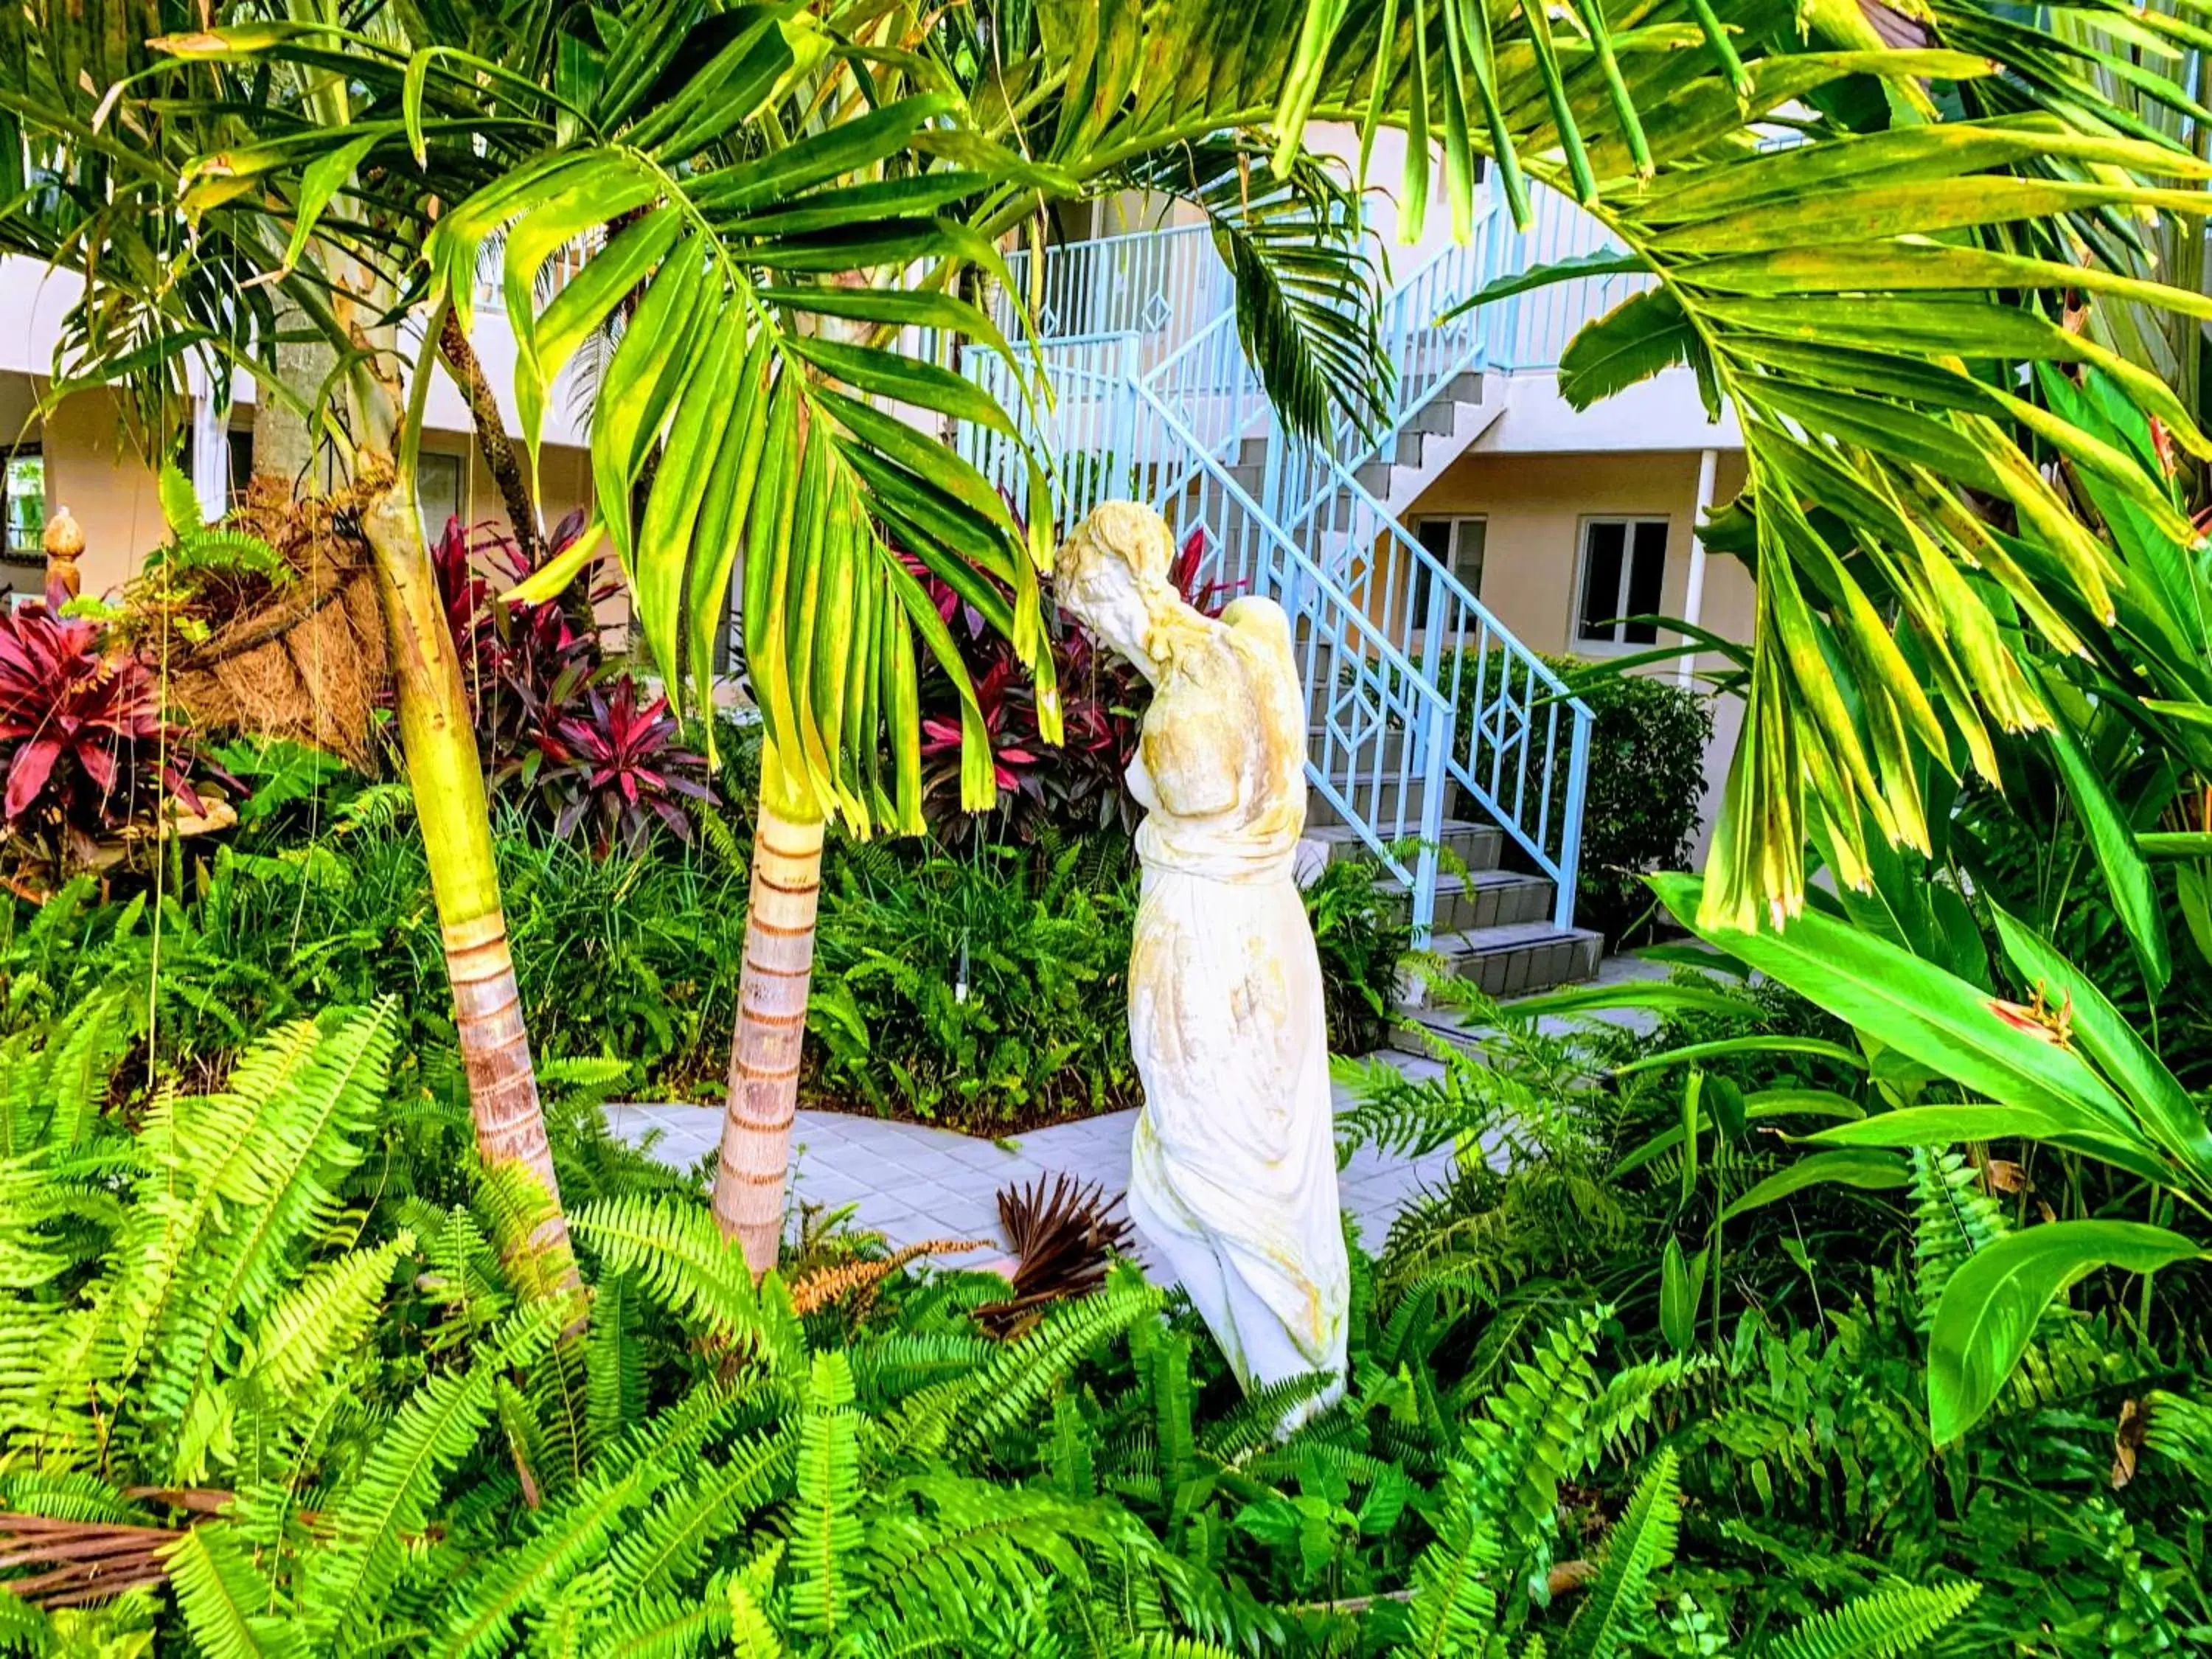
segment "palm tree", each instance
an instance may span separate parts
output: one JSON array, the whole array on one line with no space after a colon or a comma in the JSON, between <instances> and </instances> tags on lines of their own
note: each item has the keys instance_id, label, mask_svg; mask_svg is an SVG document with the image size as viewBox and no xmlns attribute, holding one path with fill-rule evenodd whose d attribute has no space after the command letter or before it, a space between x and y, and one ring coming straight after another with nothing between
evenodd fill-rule
<instances>
[{"instance_id":1,"label":"palm tree","mask_svg":"<svg viewBox=\"0 0 2212 1659\"><path fill-rule=\"evenodd\" d=\"M406 301L404 262L393 260L410 206L405 192L382 195L363 166L369 147L350 141L303 173L283 173L281 133L301 122L345 131L364 113L349 78L326 72L255 84L226 63L190 64L147 34L147 14L120 5L18 8L0 21L0 154L14 185L0 218L0 246L82 270L87 290L66 331L72 361L52 390L112 381L131 388L146 447L166 448L187 356L199 356L223 377L237 364L253 371L270 404L322 429L368 498L360 528L373 554L396 690L397 721L438 906L478 1148L489 1164L519 1165L544 1189L543 1216L530 1242L557 1279L572 1280L566 1230L509 952L484 791L462 674L422 530L413 472L428 357L414 364L410 410L401 328L425 310ZM337 368L333 390L290 385L277 350L280 337L319 342ZM503 161L496 147L458 146L446 187L495 178ZM481 409L490 401L472 360L433 315L427 327ZM306 52L329 51L331 39L312 28L294 33ZM198 15L179 5L159 21L190 29ZM282 214L269 192L288 189Z\"/></svg>"},{"instance_id":2,"label":"palm tree","mask_svg":"<svg viewBox=\"0 0 2212 1659\"><path fill-rule=\"evenodd\" d=\"M904 561L945 580L1048 673L1036 598L1049 527L1017 526L981 477L895 407L1012 429L1008 416L964 380L893 348L909 329L988 351L1006 344L960 288L1050 200L1140 185L1182 190L1224 219L1297 172L1299 132L1314 118L1407 131L1406 208L1418 221L1440 149L1448 211L1469 229L1479 161L1522 215L1530 178L1575 194L1659 283L1577 339L1562 381L1579 398L1686 359L1744 422L1753 481L1711 535L1759 563L1759 630L1741 665L1751 702L1705 902L1717 915L1786 917L1801 903L1808 836L1851 879L1874 842L1925 841L1899 779L1917 766L1985 763L1987 722L2033 724L2044 710L2003 646L2015 624L2063 644L2111 614L2112 571L2046 464L2120 472L2066 414L2065 366L2096 363L2203 454L2193 412L2100 341L2106 303L2202 316L2211 303L2135 269L2136 221L2199 211L2205 164L2098 94L2083 48L1978 0L1940 0L1918 21L1848 0L1793 9L1760 0L1463 7L1454 0L1310 0L1304 8L981 3L939 12L853 0L718 10L700 0L601 9L506 7L465 42L429 40L428 11L379 12L361 28L261 22L170 40L179 74L242 89L345 81L355 106L337 122L295 100L243 173L210 94L191 158L161 174L255 272L315 240L374 266L396 237L425 263L392 273L393 291L467 335L478 258L499 240L529 453L551 385L587 337L612 335L592 434L599 530L623 562L648 648L673 686L702 687L740 545L747 654L766 726L761 836L716 1212L759 1266L772 1259L781 1217L823 834L833 817L855 834L918 829L917 652L932 651L963 694L963 799L988 804L992 776L979 716L950 641ZM1295 417L1363 404L1321 303L1301 307L1260 270L1245 335ZM582 238L589 258L557 293L538 291L545 258ZM2131 64L2130 82L2177 109L2187 100ZM2132 13L2136 26L2185 41L2191 26ZM246 343L241 301L211 334ZM1362 281L1347 248L1342 298Z\"/></svg>"}]
</instances>

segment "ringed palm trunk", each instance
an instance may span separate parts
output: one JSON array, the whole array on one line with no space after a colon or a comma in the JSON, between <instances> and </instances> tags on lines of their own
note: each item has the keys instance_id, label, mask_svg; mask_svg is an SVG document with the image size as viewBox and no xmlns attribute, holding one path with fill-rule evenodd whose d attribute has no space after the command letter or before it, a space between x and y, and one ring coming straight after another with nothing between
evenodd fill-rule
<instances>
[{"instance_id":1,"label":"ringed palm trunk","mask_svg":"<svg viewBox=\"0 0 2212 1659\"><path fill-rule=\"evenodd\" d=\"M763 744L760 798L744 957L713 1207L724 1236L740 1243L756 1275L775 1265L782 1228L785 1192L813 954L825 823L809 791L793 786L771 744Z\"/></svg>"},{"instance_id":2,"label":"ringed palm trunk","mask_svg":"<svg viewBox=\"0 0 2212 1659\"><path fill-rule=\"evenodd\" d=\"M520 1165L542 1190L547 1201L528 1244L548 1287L574 1285L576 1273L543 1116L501 901L487 800L463 678L426 544L405 491L387 489L363 515L362 528L374 556L396 692L398 733L425 848L455 1007L456 1026L478 1152L489 1165ZM362 472L390 477L389 459L365 453Z\"/></svg>"}]
</instances>

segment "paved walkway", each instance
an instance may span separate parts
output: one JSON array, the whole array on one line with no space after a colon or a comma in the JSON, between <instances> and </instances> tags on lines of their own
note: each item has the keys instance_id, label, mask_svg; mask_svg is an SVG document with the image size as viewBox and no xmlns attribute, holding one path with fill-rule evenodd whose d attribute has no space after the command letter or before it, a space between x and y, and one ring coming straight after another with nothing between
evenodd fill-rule
<instances>
[{"instance_id":1,"label":"paved walkway","mask_svg":"<svg viewBox=\"0 0 2212 1659\"><path fill-rule=\"evenodd\" d=\"M1000 1188L1060 1173L1102 1185L1109 1199L1126 1188L1135 1111L1129 1110L1050 1127L997 1142L915 1124L824 1111L800 1111L794 1135L793 1182L798 1202L835 1209L852 1205L857 1225L881 1232L893 1247L933 1239L1002 1240L994 1199ZM1392 1220L1411 1196L1447 1170L1449 1149L1419 1160L1382 1157L1364 1147L1340 1173L1340 1202L1356 1217L1369 1248L1379 1247ZM611 1131L633 1143L650 1142L653 1154L670 1166L687 1170L716 1147L722 1115L720 1107L631 1103L607 1108ZM1432 1060L1379 1055L1413 1075L1434 1075L1439 1069ZM1336 1091L1339 1110L1349 1102L1340 1085Z\"/></svg>"}]
</instances>

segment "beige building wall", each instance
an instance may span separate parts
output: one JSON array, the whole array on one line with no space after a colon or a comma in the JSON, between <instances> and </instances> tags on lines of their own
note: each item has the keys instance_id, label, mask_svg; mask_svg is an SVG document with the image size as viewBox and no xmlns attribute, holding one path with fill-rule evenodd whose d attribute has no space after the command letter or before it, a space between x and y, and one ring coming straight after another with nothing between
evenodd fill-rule
<instances>
[{"instance_id":1,"label":"beige building wall","mask_svg":"<svg viewBox=\"0 0 2212 1659\"><path fill-rule=\"evenodd\" d=\"M1453 463L1403 515L1409 526L1425 517L1480 516L1487 520L1480 599L1527 645L1543 653L1589 654L1571 643L1583 522L1592 516L1663 517L1669 526L1661 612L1679 617L1685 607L1699 458L1695 451L1531 455L1468 453ZM1748 641L1753 627L1755 589L1750 571L1733 556L1711 553L1706 559L1701 622L1723 637ZM1725 697L1715 704L1716 732L1705 761L1708 783L1698 855L1702 859L1741 723L1741 705ZM1723 450L1717 457L1714 503L1724 504L1743 488L1747 471L1741 451ZM1672 675L1676 666L1668 663L1642 672ZM1698 659L1701 667L1717 666L1720 659L1708 653Z\"/></svg>"},{"instance_id":2,"label":"beige building wall","mask_svg":"<svg viewBox=\"0 0 2212 1659\"><path fill-rule=\"evenodd\" d=\"M80 565L85 592L106 594L121 587L166 534L155 474L132 448L112 395L103 389L78 392L64 399L44 422L23 425L38 390L27 376L0 376L0 416L14 412L0 435L0 450L21 441L38 444L44 458L48 514L66 506L84 531L86 551ZM425 437L425 453L453 458L459 483L459 507L465 522L511 530L500 493L467 435L434 432ZM547 446L542 461L543 514L549 527L592 499L588 455L580 447ZM11 586L30 587L18 571L10 573ZM237 423L250 423L251 412L241 410Z\"/></svg>"}]
</instances>

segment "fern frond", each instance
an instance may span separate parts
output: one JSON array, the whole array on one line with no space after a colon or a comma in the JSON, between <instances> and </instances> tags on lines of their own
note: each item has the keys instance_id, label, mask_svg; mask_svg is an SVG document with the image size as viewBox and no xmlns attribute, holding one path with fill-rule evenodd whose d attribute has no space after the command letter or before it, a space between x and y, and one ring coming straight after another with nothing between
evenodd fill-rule
<instances>
[{"instance_id":1,"label":"fern frond","mask_svg":"<svg viewBox=\"0 0 2212 1659\"><path fill-rule=\"evenodd\" d=\"M718 1343L734 1346L760 1334L760 1313L752 1274L741 1249L724 1239L711 1213L702 1203L669 1197L625 1194L596 1201L581 1208L570 1220L573 1232L600 1254L605 1272L631 1274L641 1290L676 1315L700 1325Z\"/></svg>"},{"instance_id":2,"label":"fern frond","mask_svg":"<svg viewBox=\"0 0 2212 1659\"><path fill-rule=\"evenodd\" d=\"M320 1376L337 1359L353 1352L364 1337L380 1307L398 1258L414 1250L414 1235L404 1228L386 1245L361 1249L314 1267L275 1301L255 1329L240 1363L240 1373L255 1389L273 1401L283 1401Z\"/></svg>"},{"instance_id":3,"label":"fern frond","mask_svg":"<svg viewBox=\"0 0 2212 1659\"><path fill-rule=\"evenodd\" d=\"M1455 1471L1438 1495L1435 1536L1413 1563L1406 1633L1396 1652L1411 1659L1449 1659L1449 1655L1483 1655L1497 1623L1498 1604L1492 1578L1504 1556L1498 1529L1481 1512L1463 1471Z\"/></svg>"},{"instance_id":4,"label":"fern frond","mask_svg":"<svg viewBox=\"0 0 2212 1659\"><path fill-rule=\"evenodd\" d=\"M1253 1454L1273 1446L1280 1425L1291 1412L1329 1389L1336 1380L1331 1372L1312 1372L1262 1385L1243 1397L1231 1409L1209 1425L1199 1438L1199 1448L1210 1458L1234 1467Z\"/></svg>"},{"instance_id":5,"label":"fern frond","mask_svg":"<svg viewBox=\"0 0 2212 1659\"><path fill-rule=\"evenodd\" d=\"M227 1524L218 1520L185 1529L166 1554L169 1579L197 1649L209 1659L272 1659L301 1652L301 1644L271 1587Z\"/></svg>"},{"instance_id":6,"label":"fern frond","mask_svg":"<svg viewBox=\"0 0 2212 1659\"><path fill-rule=\"evenodd\" d=\"M1910 1586L1875 1592L1802 1624L1766 1650L1761 1659L1899 1659L1922 1651L1929 1639L1961 1615L1978 1596L1982 1586L1972 1581L1932 1587Z\"/></svg>"},{"instance_id":7,"label":"fern frond","mask_svg":"<svg viewBox=\"0 0 2212 1659\"><path fill-rule=\"evenodd\" d=\"M592 1480L560 1506L542 1510L532 1535L500 1553L486 1572L465 1579L429 1651L440 1659L473 1659L503 1650L516 1624L532 1612L553 1601L582 1567L602 1554L617 1528L668 1476L654 1464L641 1462L618 1478Z\"/></svg>"},{"instance_id":8,"label":"fern frond","mask_svg":"<svg viewBox=\"0 0 2212 1659\"><path fill-rule=\"evenodd\" d=\"M798 1449L790 1433L780 1429L743 1438L725 1452L719 1467L704 1466L688 1486L656 1494L657 1504L615 1541L610 1552L615 1585L624 1595L676 1589L703 1562L714 1541L783 1492L791 1478Z\"/></svg>"},{"instance_id":9,"label":"fern frond","mask_svg":"<svg viewBox=\"0 0 2212 1659\"><path fill-rule=\"evenodd\" d=\"M50 1651L57 1640L48 1616L42 1610L26 1602L0 1584L0 1652L21 1652L40 1656Z\"/></svg>"},{"instance_id":10,"label":"fern frond","mask_svg":"<svg viewBox=\"0 0 2212 1659\"><path fill-rule=\"evenodd\" d=\"M1597 1391L1591 1357L1598 1326L1609 1310L1600 1309L1571 1318L1550 1329L1534 1346L1528 1361L1516 1364L1505 1387L1484 1402L1483 1411L1467 1430L1466 1453L1473 1467L1468 1496L1479 1512L1496 1524L1502 1547L1515 1560L1527 1559L1531 1575L1548 1566L1561 1480L1578 1463L1589 1407Z\"/></svg>"},{"instance_id":11,"label":"fern frond","mask_svg":"<svg viewBox=\"0 0 2212 1659\"><path fill-rule=\"evenodd\" d=\"M1651 1579L1673 1557L1680 1526L1680 1507L1675 1453L1663 1451L1637 1488L1626 1510L1608 1535L1599 1568L1567 1632L1561 1659L1614 1659L1641 1631L1648 1616Z\"/></svg>"},{"instance_id":12,"label":"fern frond","mask_svg":"<svg viewBox=\"0 0 2212 1659\"><path fill-rule=\"evenodd\" d=\"M2001 1209L1982 1187L1976 1169L1958 1152L1951 1148L1910 1148L1915 1295L1918 1308L1917 1328L1926 1331L1952 1274L1965 1261L2010 1231Z\"/></svg>"},{"instance_id":13,"label":"fern frond","mask_svg":"<svg viewBox=\"0 0 2212 1659\"><path fill-rule=\"evenodd\" d=\"M301 1623L309 1638L326 1644L332 1634L358 1620L374 1618L384 1594L400 1573L410 1539L421 1534L446 1473L465 1458L491 1416L497 1382L512 1366L526 1363L550 1346L566 1311L559 1304L539 1303L521 1309L479 1352L469 1368L434 1376L420 1387L374 1442L358 1473L325 1523L328 1542L311 1556L300 1601Z\"/></svg>"},{"instance_id":14,"label":"fern frond","mask_svg":"<svg viewBox=\"0 0 2212 1659\"><path fill-rule=\"evenodd\" d=\"M941 1448L955 1462L991 1444L1014 1426L1029 1419L1083 1357L1159 1308L1163 1294L1137 1275L1119 1273L1097 1295L1056 1305L1033 1331L999 1349L966 1377L917 1394L902 1407L891 1427L897 1443L920 1453Z\"/></svg>"},{"instance_id":15,"label":"fern frond","mask_svg":"<svg viewBox=\"0 0 2212 1659\"><path fill-rule=\"evenodd\" d=\"M397 1002L388 998L367 1012L348 1016L318 1037L304 1068L257 1119L248 1153L255 1160L251 1193L196 1260L191 1284L162 1325L144 1389L149 1413L158 1419L183 1422L198 1391L210 1384L222 1366L229 1332L270 1307L281 1292L293 1249L323 1228L339 1207L338 1183L362 1156L383 1096L398 1038Z\"/></svg>"},{"instance_id":16,"label":"fern frond","mask_svg":"<svg viewBox=\"0 0 2212 1659\"><path fill-rule=\"evenodd\" d=\"M641 1598L624 1607L595 1634L590 1659L693 1659L710 1652L719 1656L732 1632L732 1611L729 1598L716 1588L702 1595L664 1595ZM741 1640L737 1650L741 1656L747 1651Z\"/></svg>"},{"instance_id":17,"label":"fern frond","mask_svg":"<svg viewBox=\"0 0 2212 1659\"><path fill-rule=\"evenodd\" d=\"M784 1659L787 1650L774 1628L762 1603L763 1589L741 1575L732 1577L726 1588L730 1625L730 1636L737 1659Z\"/></svg>"},{"instance_id":18,"label":"fern frond","mask_svg":"<svg viewBox=\"0 0 2212 1659\"><path fill-rule=\"evenodd\" d=\"M859 1414L851 1406L855 1395L849 1367L842 1353L832 1350L814 1356L808 1386L808 1400L799 1423L795 1474L796 1492L785 1530L794 1576L791 1591L791 1622L803 1632L836 1639L853 1613L855 1594L847 1568L857 1561L866 1532L856 1509L860 1495Z\"/></svg>"}]
</instances>

